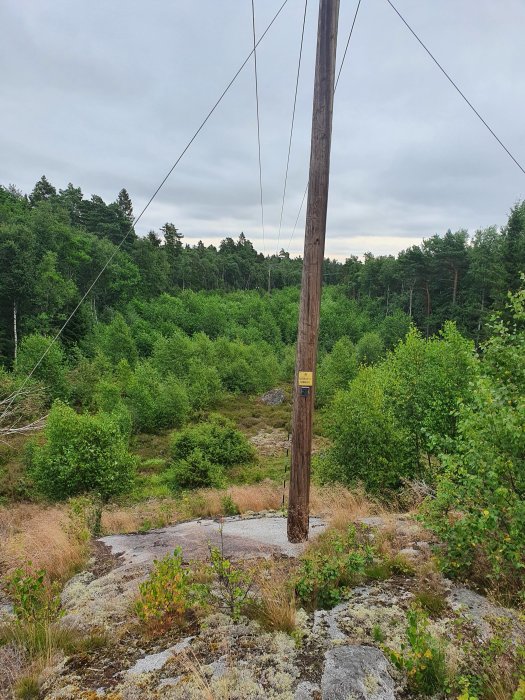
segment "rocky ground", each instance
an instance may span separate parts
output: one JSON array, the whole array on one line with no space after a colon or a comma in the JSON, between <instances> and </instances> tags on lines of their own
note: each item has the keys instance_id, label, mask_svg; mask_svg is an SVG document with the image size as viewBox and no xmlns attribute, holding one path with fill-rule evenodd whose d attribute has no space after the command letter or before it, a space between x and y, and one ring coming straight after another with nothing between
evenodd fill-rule
<instances>
[{"instance_id":1,"label":"rocky ground","mask_svg":"<svg viewBox=\"0 0 525 700\"><path fill-rule=\"evenodd\" d=\"M298 633L266 632L256 622L243 619L237 623L224 613L213 613L198 625L190 622L184 630L172 629L153 639L146 639L133 621L132 603L154 560L180 546L186 561L206 558L209 542L216 543L220 537L219 524L211 520L190 522L143 534L107 537L98 541L91 569L74 577L64 588L62 599L65 614L60 623L103 635L110 642L69 658L61 658L42 690L44 700L204 700L392 700L407 697L405 678L392 667L383 649L402 649L407 612L421 579L401 573L354 588L349 598L330 611L297 612ZM459 663L462 651L457 641L459 629L478 645L485 645L503 621L507 635L525 640L525 631L516 613L496 606L477 593L440 578L438 582L445 603L431 622L432 632L448 641L447 652L453 662ZM286 520L271 512L261 517L225 519L223 527L225 554L235 559L251 559L296 557L303 549L286 541ZM406 561L412 561L415 568L424 569L430 556L430 546L417 523L406 516L363 518L373 540L386 530ZM325 523L312 518L312 534L322 531Z\"/></svg>"}]
</instances>

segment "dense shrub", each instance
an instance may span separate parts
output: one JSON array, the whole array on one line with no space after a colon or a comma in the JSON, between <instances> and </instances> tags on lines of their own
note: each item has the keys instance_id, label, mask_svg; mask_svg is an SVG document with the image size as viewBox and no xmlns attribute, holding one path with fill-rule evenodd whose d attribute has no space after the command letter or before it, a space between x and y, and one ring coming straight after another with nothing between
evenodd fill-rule
<instances>
[{"instance_id":1,"label":"dense shrub","mask_svg":"<svg viewBox=\"0 0 525 700\"><path fill-rule=\"evenodd\" d=\"M323 405L332 399L337 389L341 389L348 388L349 382L355 377L358 367L355 348L354 344L348 338L344 337L336 341L331 352L324 356L319 365L316 383L316 400L319 405Z\"/></svg>"},{"instance_id":2,"label":"dense shrub","mask_svg":"<svg viewBox=\"0 0 525 700\"><path fill-rule=\"evenodd\" d=\"M131 487L134 475L135 461L128 451L127 442L117 418L109 414L89 415L79 415L58 400L52 407L44 433L46 439L44 445L32 444L28 452L28 469L38 490L45 496L53 500L60 500L87 492L95 492L104 500L126 491Z\"/></svg>"},{"instance_id":3,"label":"dense shrub","mask_svg":"<svg viewBox=\"0 0 525 700\"><path fill-rule=\"evenodd\" d=\"M185 388L180 381L170 374L162 378L151 365L144 363L137 366L126 391L127 398L126 402L132 414L135 430L148 433L155 433L167 428L180 426L186 421L189 411L189 403Z\"/></svg>"},{"instance_id":4,"label":"dense shrub","mask_svg":"<svg viewBox=\"0 0 525 700\"><path fill-rule=\"evenodd\" d=\"M33 371L33 378L39 380L44 386L49 398L64 398L67 392L65 378L66 367L64 354L61 346L58 341L51 345L52 337L33 334L25 337L21 343L16 363L16 371L18 375L24 378Z\"/></svg>"},{"instance_id":5,"label":"dense shrub","mask_svg":"<svg viewBox=\"0 0 525 700\"><path fill-rule=\"evenodd\" d=\"M485 346L482 364L483 376L477 380L469 401L460 405L457 436L450 450L442 456L444 470L438 481L436 500L427 503L425 519L447 546L442 556L447 573L473 578L510 599L525 599L525 372L523 359L525 351L525 289L511 297L510 320L506 323L499 321L494 327L494 334Z\"/></svg>"},{"instance_id":6,"label":"dense shrub","mask_svg":"<svg viewBox=\"0 0 525 700\"><path fill-rule=\"evenodd\" d=\"M189 401L192 409L196 411L209 409L215 406L223 393L222 386L218 370L213 366L209 366L197 360L192 360L189 365L185 381Z\"/></svg>"},{"instance_id":7,"label":"dense shrub","mask_svg":"<svg viewBox=\"0 0 525 700\"><path fill-rule=\"evenodd\" d=\"M356 347L356 355L357 363L360 364L369 365L377 363L382 357L384 353L384 344L380 335L375 332L367 332L359 340Z\"/></svg>"},{"instance_id":8,"label":"dense shrub","mask_svg":"<svg viewBox=\"0 0 525 700\"><path fill-rule=\"evenodd\" d=\"M398 487L403 477L412 473L413 465L407 444L408 438L387 400L384 384L384 373L381 367L362 367L347 391L339 391L330 407L326 423L328 432L333 441L333 446L317 465L317 473L322 482L334 481L350 485L362 481L370 491L379 492Z\"/></svg>"},{"instance_id":9,"label":"dense shrub","mask_svg":"<svg viewBox=\"0 0 525 700\"><path fill-rule=\"evenodd\" d=\"M176 491L187 489L193 489L211 487L220 487L224 485L224 472L222 467L216 463L212 462L199 448L195 448L184 457L174 460L170 468L167 476L167 480L171 488Z\"/></svg>"},{"instance_id":10,"label":"dense shrub","mask_svg":"<svg viewBox=\"0 0 525 700\"><path fill-rule=\"evenodd\" d=\"M131 330L124 319L121 314L117 313L111 322L104 328L99 341L103 351L112 364L116 365L123 359L127 360L132 367L136 363L138 356L136 345Z\"/></svg>"},{"instance_id":11,"label":"dense shrub","mask_svg":"<svg viewBox=\"0 0 525 700\"><path fill-rule=\"evenodd\" d=\"M232 422L220 415L212 415L209 421L188 427L181 431L173 434L171 441L171 453L174 460L187 459L192 452L197 449L201 451L203 456L212 463L223 467L227 467L248 462L254 458L254 449L244 434L237 430Z\"/></svg>"},{"instance_id":12,"label":"dense shrub","mask_svg":"<svg viewBox=\"0 0 525 700\"><path fill-rule=\"evenodd\" d=\"M447 322L441 332L436 336L427 340L413 327L403 342L399 343L383 364L388 375L385 381L385 389L394 411L409 434L414 463L418 463L422 452L430 454L441 448L456 432L456 408L459 399L466 399L477 368L472 343L463 337L452 322Z\"/></svg>"}]
</instances>

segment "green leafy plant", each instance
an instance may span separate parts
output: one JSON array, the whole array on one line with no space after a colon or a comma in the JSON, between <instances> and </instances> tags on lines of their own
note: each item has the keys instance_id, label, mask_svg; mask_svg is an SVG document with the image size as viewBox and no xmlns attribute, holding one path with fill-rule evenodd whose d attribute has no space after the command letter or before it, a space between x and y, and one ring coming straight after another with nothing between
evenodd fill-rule
<instances>
[{"instance_id":1,"label":"green leafy plant","mask_svg":"<svg viewBox=\"0 0 525 700\"><path fill-rule=\"evenodd\" d=\"M217 464L209 460L200 448L194 448L186 457L174 461L169 470L167 476L168 483L173 490L177 491L185 489L193 489L209 487L221 487L224 483L224 470Z\"/></svg>"},{"instance_id":2,"label":"green leafy plant","mask_svg":"<svg viewBox=\"0 0 525 700\"><path fill-rule=\"evenodd\" d=\"M57 400L52 407L44 433L46 440L43 445L32 443L28 450L27 457L29 473L39 491L45 496L53 500L59 500L90 492L98 494L103 501L107 501L111 496L125 492L131 488L135 471L135 458L128 452L126 440L122 434L118 423L112 415L102 414L92 416L87 414L81 415Z\"/></svg>"},{"instance_id":3,"label":"green leafy plant","mask_svg":"<svg viewBox=\"0 0 525 700\"><path fill-rule=\"evenodd\" d=\"M407 612L406 642L401 645L401 651L397 651L387 647L383 647L385 652L395 666L406 674L408 686L411 691L427 696L444 690L447 686L447 669L443 644L432 635L428 628L428 617L419 609L414 607Z\"/></svg>"},{"instance_id":4,"label":"green leafy plant","mask_svg":"<svg viewBox=\"0 0 525 700\"><path fill-rule=\"evenodd\" d=\"M185 614L191 606L189 571L183 567L181 549L177 548L172 555L167 555L160 560L155 561L153 570L146 581L139 585L140 596L135 605L135 611L140 620L147 624L182 624Z\"/></svg>"},{"instance_id":5,"label":"green leafy plant","mask_svg":"<svg viewBox=\"0 0 525 700\"><path fill-rule=\"evenodd\" d=\"M250 600L250 594L253 584L253 579L247 572L235 565L225 556L222 525L220 531L220 547L210 547L210 571L217 585L212 589L216 604L227 611L235 621L239 619L244 608Z\"/></svg>"},{"instance_id":6,"label":"green leafy plant","mask_svg":"<svg viewBox=\"0 0 525 700\"><path fill-rule=\"evenodd\" d=\"M458 414L458 434L447 453L442 455L443 469L438 480L436 498L426 502L422 517L446 545L442 555L443 566L449 575L474 579L479 584L495 591L508 603L524 602L525 595L525 374L522 368L525 349L525 289L509 297L508 320L500 319L494 322L494 336L485 344L482 365L482 375L476 380L470 401L460 403Z\"/></svg>"},{"instance_id":7,"label":"green leafy plant","mask_svg":"<svg viewBox=\"0 0 525 700\"><path fill-rule=\"evenodd\" d=\"M373 549L369 544L361 542L359 538L360 531L354 526L350 526L344 534L334 531L326 532L320 539L302 558L295 585L296 594L299 600L310 609L321 608L331 609L342 600L351 586L356 584L365 574L367 567L373 563L374 557Z\"/></svg>"},{"instance_id":8,"label":"green leafy plant","mask_svg":"<svg viewBox=\"0 0 525 700\"><path fill-rule=\"evenodd\" d=\"M48 583L45 569L34 570L31 562L27 562L25 566L16 569L6 578L6 590L12 601L15 615L18 621L32 623L42 621L51 621L58 617L60 606L60 599L57 586Z\"/></svg>"},{"instance_id":9,"label":"green leafy plant","mask_svg":"<svg viewBox=\"0 0 525 700\"><path fill-rule=\"evenodd\" d=\"M232 498L231 494L227 493L221 500L221 505L224 515L229 516L234 516L240 513L239 509L237 505Z\"/></svg>"},{"instance_id":10,"label":"green leafy plant","mask_svg":"<svg viewBox=\"0 0 525 700\"><path fill-rule=\"evenodd\" d=\"M219 415L215 414L206 422L191 426L173 434L170 446L173 460L185 459L196 449L200 449L207 460L223 467L228 467L252 461L254 457L254 449L244 434L237 430L231 421Z\"/></svg>"}]
</instances>

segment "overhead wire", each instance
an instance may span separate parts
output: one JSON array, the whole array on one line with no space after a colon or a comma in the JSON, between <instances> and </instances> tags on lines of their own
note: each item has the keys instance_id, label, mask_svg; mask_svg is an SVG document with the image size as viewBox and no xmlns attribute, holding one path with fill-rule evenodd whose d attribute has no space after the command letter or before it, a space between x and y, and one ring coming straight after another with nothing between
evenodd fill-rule
<instances>
[{"instance_id":1,"label":"overhead wire","mask_svg":"<svg viewBox=\"0 0 525 700\"><path fill-rule=\"evenodd\" d=\"M334 97L340 79L342 70L346 59L349 47L353 34L357 18L360 8L362 0L358 0L358 1L349 33L341 62L334 85ZM306 197L308 189L308 183L307 183L301 202L294 226L287 247L289 249L294 236L301 213Z\"/></svg>"},{"instance_id":2,"label":"overhead wire","mask_svg":"<svg viewBox=\"0 0 525 700\"><path fill-rule=\"evenodd\" d=\"M0 421L5 418L13 403L27 384L77 312L80 307L121 248L133 230L135 226L141 219L186 153L226 95L256 50L287 4L289 0L284 0L262 34L256 42L254 39L254 46L241 65L204 118L188 142L138 215L134 219L128 231L123 237L87 289L73 310L53 337L45 350L19 387L13 394L0 416Z\"/></svg>"},{"instance_id":3,"label":"overhead wire","mask_svg":"<svg viewBox=\"0 0 525 700\"><path fill-rule=\"evenodd\" d=\"M306 19L307 13L308 0L305 0L301 34L299 54L294 96L288 150L285 174L282 200L279 225L276 252L277 256L279 253L279 245L281 233L284 210L288 177L292 143L295 119L297 100L299 82L302 59Z\"/></svg>"},{"instance_id":4,"label":"overhead wire","mask_svg":"<svg viewBox=\"0 0 525 700\"><path fill-rule=\"evenodd\" d=\"M256 105L257 131L258 155L259 179L260 198L261 218L262 239L264 256L266 257L265 233L264 210L263 186L262 175L261 143L260 132L260 120L259 101L258 78L256 42L255 13L255 1L251 0L252 12L253 47L254 67Z\"/></svg>"},{"instance_id":5,"label":"overhead wire","mask_svg":"<svg viewBox=\"0 0 525 700\"><path fill-rule=\"evenodd\" d=\"M438 60L422 40L393 3L391 0L386 0L387 2L425 51L439 69L478 118L498 143L521 171L525 174L525 169L509 149L502 141L464 93Z\"/></svg>"}]
</instances>

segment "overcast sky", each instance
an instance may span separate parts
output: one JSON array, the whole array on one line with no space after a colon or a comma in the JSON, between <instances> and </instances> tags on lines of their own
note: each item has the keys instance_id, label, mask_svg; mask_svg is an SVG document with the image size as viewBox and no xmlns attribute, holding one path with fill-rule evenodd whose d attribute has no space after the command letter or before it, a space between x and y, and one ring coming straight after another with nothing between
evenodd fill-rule
<instances>
[{"instance_id":1,"label":"overcast sky","mask_svg":"<svg viewBox=\"0 0 525 700\"><path fill-rule=\"evenodd\" d=\"M138 213L251 49L251 0L0 0L1 109L0 114L0 184L13 183L27 193L43 173L59 189L71 182L89 196L94 192L111 202L125 186ZM525 177L460 99L384 0L363 0L335 101L326 254L340 258L371 251L376 254L394 253L435 233L505 223L510 207L525 195ZM188 242L216 243L228 234L236 238L242 230L262 250L260 217L253 62L249 63L137 227L142 235L170 220L178 226ZM396 0L402 12L520 162L525 163L525 0ZM277 238L304 0L290 0L258 50L266 253L277 250ZM289 245L307 178L318 1L309 0L304 53L286 203L279 247L302 253L304 215ZM341 0L338 57L342 56L357 0ZM255 0L257 33L261 34L283 0Z\"/></svg>"}]
</instances>

